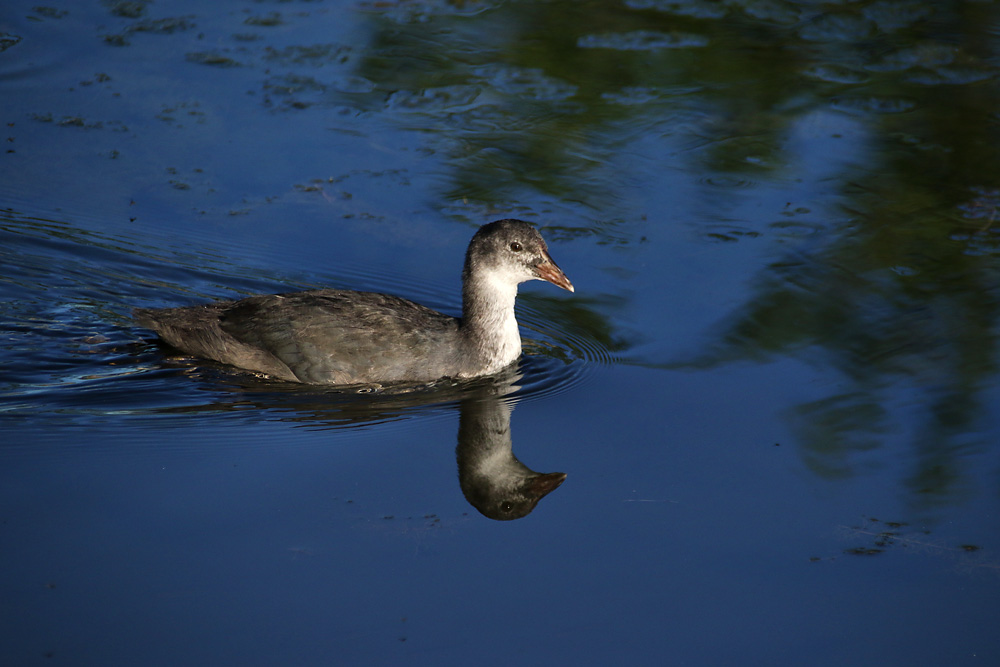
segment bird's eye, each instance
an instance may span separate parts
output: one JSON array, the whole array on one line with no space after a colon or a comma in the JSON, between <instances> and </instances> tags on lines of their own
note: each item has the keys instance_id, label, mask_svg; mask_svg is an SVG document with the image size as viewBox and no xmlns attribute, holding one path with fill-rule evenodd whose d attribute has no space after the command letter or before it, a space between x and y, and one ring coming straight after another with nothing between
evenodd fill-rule
<instances>
[{"instance_id":1,"label":"bird's eye","mask_svg":"<svg viewBox=\"0 0 1000 667\"><path fill-rule=\"evenodd\" d=\"M510 243L509 247L511 251L515 252L519 252L522 250L522 246L518 241L514 241Z\"/></svg>"}]
</instances>

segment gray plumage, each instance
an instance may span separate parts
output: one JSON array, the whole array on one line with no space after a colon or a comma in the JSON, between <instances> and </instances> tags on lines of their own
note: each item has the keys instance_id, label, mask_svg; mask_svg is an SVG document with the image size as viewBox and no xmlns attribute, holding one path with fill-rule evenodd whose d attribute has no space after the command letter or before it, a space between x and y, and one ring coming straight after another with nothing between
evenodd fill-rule
<instances>
[{"instance_id":1,"label":"gray plumage","mask_svg":"<svg viewBox=\"0 0 1000 667\"><path fill-rule=\"evenodd\" d=\"M463 316L457 319L399 297L377 293L327 289L259 296L190 307L134 310L137 323L154 331L168 344L188 354L214 360L283 380L334 385L431 381L444 377L466 378L495 373L520 356L520 338L513 308L519 282L541 278L572 292L572 284L549 256L545 242L534 227L519 220L502 220L482 226L469 243L463 273Z\"/></svg>"}]
</instances>

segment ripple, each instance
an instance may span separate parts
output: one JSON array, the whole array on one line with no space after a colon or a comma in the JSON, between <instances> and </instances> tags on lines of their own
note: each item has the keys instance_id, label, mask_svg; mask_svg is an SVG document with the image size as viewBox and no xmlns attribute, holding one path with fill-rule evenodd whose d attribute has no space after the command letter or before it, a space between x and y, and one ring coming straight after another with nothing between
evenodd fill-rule
<instances>
[{"instance_id":1,"label":"ripple","mask_svg":"<svg viewBox=\"0 0 1000 667\"><path fill-rule=\"evenodd\" d=\"M141 34L168 35L193 29L197 27L193 20L194 16L184 16L182 17L169 17L158 19L145 19L136 21L117 34L107 34L103 36L105 43L114 46L124 47L130 45L129 37ZM138 18L138 16L126 16L126 18ZM120 3L124 5L131 3Z\"/></svg>"},{"instance_id":2,"label":"ripple","mask_svg":"<svg viewBox=\"0 0 1000 667\"><path fill-rule=\"evenodd\" d=\"M908 28L914 24L925 19L934 13L932 5L924 0L892 0L885 2L876 2L862 9L862 14L874 22L881 31L888 33Z\"/></svg>"},{"instance_id":3,"label":"ripple","mask_svg":"<svg viewBox=\"0 0 1000 667\"><path fill-rule=\"evenodd\" d=\"M273 102L272 98L280 98L283 108L304 109L319 104L331 104L337 107L338 101L331 95L331 91L348 94L367 94L375 90L374 83L363 77L351 75L337 76L325 82L309 76L288 73L267 78L262 85L264 106L271 106Z\"/></svg>"},{"instance_id":4,"label":"ripple","mask_svg":"<svg viewBox=\"0 0 1000 667\"><path fill-rule=\"evenodd\" d=\"M601 94L602 98L612 103L626 106L635 105L642 105L662 99L665 93L654 88L642 86L632 86L630 87L625 87L615 92L605 92Z\"/></svg>"},{"instance_id":5,"label":"ripple","mask_svg":"<svg viewBox=\"0 0 1000 667\"><path fill-rule=\"evenodd\" d=\"M347 428L412 418L452 418L456 403L484 394L538 398L565 391L583 382L596 368L613 361L606 324L589 309L573 300L524 294L517 306L525 331L522 363L499 375L462 382L443 380L423 385L327 387L275 381L209 361L182 356L151 339L150 333L133 325L126 314L133 304L162 305L209 300L218 296L314 287L309 281L280 281L248 266L222 260L221 255L248 258L254 255L235 240L226 252L190 254L150 238L140 246L123 237L104 236L56 222L23 218L8 212L0 217L0 264L10 266L0 280L0 318L7 342L0 350L0 413L5 419L34 421L41 418L93 424L113 419L154 420L156 428L201 420L202 426L215 428L217 419L291 421L313 429ZM336 278L317 281L400 294L452 315L461 309L452 280L445 284L398 276L363 265L353 268L340 263Z\"/></svg>"},{"instance_id":6,"label":"ripple","mask_svg":"<svg viewBox=\"0 0 1000 667\"><path fill-rule=\"evenodd\" d=\"M392 111L438 113L456 110L466 107L476 101L481 92L479 86L461 85L454 85L410 91L402 90L392 93L385 102L385 108Z\"/></svg>"},{"instance_id":7,"label":"ripple","mask_svg":"<svg viewBox=\"0 0 1000 667\"><path fill-rule=\"evenodd\" d=\"M930 72L915 73L906 79L911 82L923 85L959 85L979 82L994 78L997 74L993 69L982 67L967 67L953 66L938 68Z\"/></svg>"},{"instance_id":8,"label":"ripple","mask_svg":"<svg viewBox=\"0 0 1000 667\"><path fill-rule=\"evenodd\" d=\"M1000 207L1000 189L985 187L973 187L970 191L976 196L956 206L963 218L970 220L985 221L992 224L997 216L997 212Z\"/></svg>"},{"instance_id":9,"label":"ripple","mask_svg":"<svg viewBox=\"0 0 1000 667\"><path fill-rule=\"evenodd\" d=\"M756 20L790 26L799 23L802 19L804 9L782 2L748 2L741 9L746 15Z\"/></svg>"},{"instance_id":10,"label":"ripple","mask_svg":"<svg viewBox=\"0 0 1000 667\"><path fill-rule=\"evenodd\" d=\"M522 98L544 101L557 101L567 99L574 96L577 91L577 86L545 74L541 69L533 68L521 68L499 65L489 65L473 69L474 73L488 85L501 93L518 96Z\"/></svg>"},{"instance_id":11,"label":"ripple","mask_svg":"<svg viewBox=\"0 0 1000 667\"><path fill-rule=\"evenodd\" d=\"M524 354L520 365L523 376L519 383L520 387L519 396L535 398L562 393L580 385L601 367L617 363L617 359L612 349L624 347L619 343L609 339L602 322L581 317L573 301L547 300L545 309L535 305L534 299L521 299L526 302L518 311L519 322L531 333L523 337Z\"/></svg>"},{"instance_id":12,"label":"ripple","mask_svg":"<svg viewBox=\"0 0 1000 667\"><path fill-rule=\"evenodd\" d=\"M951 45L931 43L899 49L885 56L877 62L868 65L866 69L877 72L899 72L918 67L940 67L953 63L959 54L959 49Z\"/></svg>"},{"instance_id":13,"label":"ripple","mask_svg":"<svg viewBox=\"0 0 1000 667\"><path fill-rule=\"evenodd\" d=\"M518 383L517 398L527 400L535 400L564 393L584 383L600 367L581 363L563 363L551 357L527 354L522 359L519 367L523 373L523 377Z\"/></svg>"},{"instance_id":14,"label":"ripple","mask_svg":"<svg viewBox=\"0 0 1000 667\"><path fill-rule=\"evenodd\" d=\"M875 30L875 24L870 20L855 14L843 13L825 13L803 25L799 30L799 35L803 40L819 42L853 42L870 36Z\"/></svg>"},{"instance_id":15,"label":"ripple","mask_svg":"<svg viewBox=\"0 0 1000 667\"><path fill-rule=\"evenodd\" d=\"M783 220L771 223L769 226L771 230L775 231L778 238L795 239L811 236L815 234L823 229L823 225L816 223Z\"/></svg>"},{"instance_id":16,"label":"ripple","mask_svg":"<svg viewBox=\"0 0 1000 667\"><path fill-rule=\"evenodd\" d=\"M832 83L855 84L865 83L870 79L869 75L865 73L845 66L834 64L820 64L806 69L803 73L813 78Z\"/></svg>"},{"instance_id":17,"label":"ripple","mask_svg":"<svg viewBox=\"0 0 1000 667\"><path fill-rule=\"evenodd\" d=\"M676 0L626 0L625 5L631 9L638 10L650 9L681 16L706 19L717 19L725 17L729 11L726 5L716 0L689 0L681 3Z\"/></svg>"},{"instance_id":18,"label":"ripple","mask_svg":"<svg viewBox=\"0 0 1000 667\"><path fill-rule=\"evenodd\" d=\"M288 73L270 77L264 81L263 88L266 92L273 94L288 95L304 92L320 91L321 92L326 90L326 85L311 76Z\"/></svg>"},{"instance_id":19,"label":"ripple","mask_svg":"<svg viewBox=\"0 0 1000 667\"><path fill-rule=\"evenodd\" d=\"M656 31L641 30L625 33L608 33L587 35L580 37L577 44L579 48L596 48L620 50L656 50L681 48L704 47L708 45L709 41L707 37L691 33L667 33Z\"/></svg>"},{"instance_id":20,"label":"ripple","mask_svg":"<svg viewBox=\"0 0 1000 667\"><path fill-rule=\"evenodd\" d=\"M751 180L729 175L720 175L716 175L699 178L697 182L707 185L724 188L744 188L757 186L757 182Z\"/></svg>"},{"instance_id":21,"label":"ripple","mask_svg":"<svg viewBox=\"0 0 1000 667\"><path fill-rule=\"evenodd\" d=\"M884 114L906 113L916 108L916 102L910 99L895 97L876 97L846 96L844 97L836 97L831 99L831 106L836 109L845 111Z\"/></svg>"},{"instance_id":22,"label":"ripple","mask_svg":"<svg viewBox=\"0 0 1000 667\"><path fill-rule=\"evenodd\" d=\"M163 357L165 349L150 341L140 355L141 363L132 365L136 372L92 388L104 406L90 405L92 411L107 410L108 400L116 402L115 414L140 419L224 414L230 419L293 422L311 430L346 430L418 418L422 420L451 419L458 403L466 399L510 395L522 400L533 400L562 393L584 381L598 366L578 357L566 361L567 349L552 349L537 341L525 340L525 354L517 365L495 375L467 380L442 379L431 383L377 386L367 385L336 387L276 381L209 361L183 357ZM55 387L48 387L49 402L57 392ZM122 395L134 397L129 404L120 401ZM40 397L32 396L31 403L37 409ZM80 396L79 387L73 393Z\"/></svg>"},{"instance_id":23,"label":"ripple","mask_svg":"<svg viewBox=\"0 0 1000 667\"><path fill-rule=\"evenodd\" d=\"M269 46L265 48L264 60L284 66L298 66L303 65L315 67L324 67L330 65L344 65L349 64L354 55L353 47L345 45L328 43L305 46L289 46L279 49Z\"/></svg>"},{"instance_id":24,"label":"ripple","mask_svg":"<svg viewBox=\"0 0 1000 667\"><path fill-rule=\"evenodd\" d=\"M539 314L526 316L525 354L519 364L494 376L461 381L447 379L416 385L330 387L278 381L214 362L182 355L149 338L149 334L123 320L110 321L79 307L68 306L46 316L36 312L17 325L7 313L3 318L10 335L4 355L5 380L0 389L0 413L7 419L33 420L42 415L64 421L95 423L111 419L156 420L157 429L170 424L161 420L173 417L178 425L206 417L205 425L216 422L208 416L225 415L226 420L294 422L313 430L345 429L410 419L451 419L456 404L471 397L513 395L530 400L561 393L581 384L599 365L613 361L608 350L583 332L536 325Z\"/></svg>"},{"instance_id":25,"label":"ripple","mask_svg":"<svg viewBox=\"0 0 1000 667\"><path fill-rule=\"evenodd\" d=\"M441 418L452 415L455 405L465 399L486 395L499 396L510 394L520 399L533 400L566 392L584 382L599 368L616 362L608 346L584 326L545 314L531 307L519 308L519 318L527 333L523 338L524 355L518 364L496 375L468 380L443 379L425 384L363 385L344 387L322 386L276 381L210 361L174 355L168 348L147 339L131 351L136 356L123 382L142 385L142 402L129 407L119 406L118 413L141 417L169 414L267 412L272 420L301 422L310 429L342 429L413 418ZM136 337L147 335L135 328L131 331ZM97 410L108 409L105 401ZM50 386L45 391L56 391L58 387Z\"/></svg>"},{"instance_id":26,"label":"ripple","mask_svg":"<svg viewBox=\"0 0 1000 667\"><path fill-rule=\"evenodd\" d=\"M418 25L429 20L444 16L453 17L469 17L493 10L500 4L499 0L471 2L456 2L448 0L413 0L405 2L386 2L382 0L365 0L357 5L363 11L370 11L378 14L380 18L392 20L404 25Z\"/></svg>"}]
</instances>

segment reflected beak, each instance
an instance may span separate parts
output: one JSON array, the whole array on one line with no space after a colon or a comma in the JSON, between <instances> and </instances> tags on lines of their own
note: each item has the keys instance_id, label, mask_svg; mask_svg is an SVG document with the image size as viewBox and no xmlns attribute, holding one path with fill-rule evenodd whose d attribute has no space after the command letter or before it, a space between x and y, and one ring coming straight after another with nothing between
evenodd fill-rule
<instances>
[{"instance_id":1,"label":"reflected beak","mask_svg":"<svg viewBox=\"0 0 1000 667\"><path fill-rule=\"evenodd\" d=\"M538 476L530 483L531 494L539 499L544 496L553 491L563 483L567 476L565 473L546 473Z\"/></svg>"},{"instance_id":2,"label":"reflected beak","mask_svg":"<svg viewBox=\"0 0 1000 667\"><path fill-rule=\"evenodd\" d=\"M575 291L573 286L562 270L558 267L547 253L542 262L535 266L536 275L540 278L571 292Z\"/></svg>"}]
</instances>

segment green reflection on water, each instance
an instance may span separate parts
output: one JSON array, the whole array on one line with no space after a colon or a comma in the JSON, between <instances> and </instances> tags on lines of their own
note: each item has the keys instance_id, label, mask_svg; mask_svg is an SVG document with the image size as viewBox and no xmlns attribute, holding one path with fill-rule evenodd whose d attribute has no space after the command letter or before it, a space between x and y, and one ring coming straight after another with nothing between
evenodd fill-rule
<instances>
[{"instance_id":1,"label":"green reflection on water","mask_svg":"<svg viewBox=\"0 0 1000 667\"><path fill-rule=\"evenodd\" d=\"M559 215L553 238L592 238L594 244L637 245L642 232L628 227L645 214L675 224L670 211L653 211L646 190L674 185L666 171L694 180L706 216L684 218L705 240L770 244L748 295L687 367L707 368L737 360L797 356L845 378L829 395L794 407L788 412L811 468L831 477L853 475L859 457L902 428L896 415L905 411L916 458L908 484L918 497L948 496L962 483L961 456L977 443L984 391L996 384L998 175L997 9L992 3L889 0L849 2L627 0L620 2L374 2L362 5L367 38L349 44L315 41L287 44L274 31L307 28L311 13L322 20L322 3L304 3L252 20L241 14L232 19L233 47L187 47L188 66L240 64L226 73L258 68L262 106L294 113L327 112L333 131L362 134L354 118L377 118L395 129L393 150L413 136L419 152L437 156L441 175L433 205L440 211L466 200L481 211L526 211L529 218L555 201L579 216ZM795 186L801 161L822 161L837 142L849 145L824 176L801 191L792 211L811 211L805 222L785 218L761 197L758 213L745 206L733 220L734 233L716 228L740 199ZM125 14L109 4L111 15L135 21L111 42L190 38L194 25L183 17L147 17L158 5ZM623 351L628 342L613 329L613 308L597 302L591 310L559 313L610 351ZM826 114L850 119L850 137L822 131L792 140L805 118ZM35 116L80 131L100 128L80 115ZM691 196L678 198L678 206L690 214ZM719 266L740 281L739 268Z\"/></svg>"},{"instance_id":2,"label":"green reflection on water","mask_svg":"<svg viewBox=\"0 0 1000 667\"><path fill-rule=\"evenodd\" d=\"M606 172L620 150L651 135L674 135L692 151L663 157L663 165L706 174L717 181L778 183L793 178L789 137L796 122L817 110L855 117L860 147L823 185L822 196L835 201L809 241L774 249L775 257L757 276L752 294L693 365L702 368L736 360L798 355L836 370L845 380L833 395L795 407L789 412L810 467L826 476L845 476L856 470L856 454L878 447L894 429L893 410L911 413L915 462L907 485L917 497L949 496L961 482L961 454L976 443L982 391L996 382L997 281L998 123L996 9L985 3L884 1L822 5L811 2L664 2L637 0L625 3L507 3L470 15L449 13L447 3L411 22L373 15L376 32L370 52L359 60L355 73L376 85L354 102L390 114L446 154L451 172L442 198L497 202L541 194L576 201L612 217L629 217L616 187L623 182ZM797 150L822 151L831 136L798 143ZM761 220L745 220L751 235L778 231Z\"/></svg>"}]
</instances>

